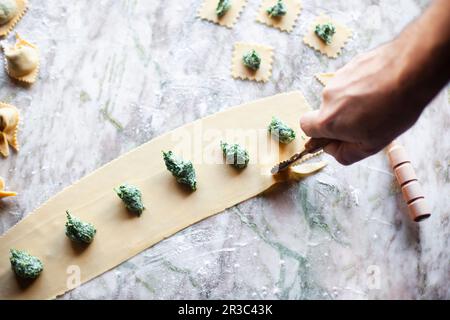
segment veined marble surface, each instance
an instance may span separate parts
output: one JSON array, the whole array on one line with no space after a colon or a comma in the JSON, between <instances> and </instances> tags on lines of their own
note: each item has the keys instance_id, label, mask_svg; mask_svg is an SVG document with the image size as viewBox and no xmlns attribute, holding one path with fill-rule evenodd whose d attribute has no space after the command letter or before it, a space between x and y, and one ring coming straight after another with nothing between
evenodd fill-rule
<instances>
[{"instance_id":1,"label":"veined marble surface","mask_svg":"<svg viewBox=\"0 0 450 320\"><path fill-rule=\"evenodd\" d=\"M227 29L195 18L201 0L130 1L80 1L31 1L31 8L15 30L40 47L42 58L39 80L31 88L21 87L11 81L2 68L0 72L0 100L18 105L23 119L19 135L22 147L20 152L0 161L0 175L6 179L9 189L18 191L21 195L0 202L0 235L5 232L48 198L100 166L154 137L186 123L232 106L285 91L300 89L314 108L319 108L322 87L313 77L314 73L334 70L342 66L354 56L392 38L424 9L428 1L408 0L394 1L362 0L302 0L303 9L293 33L287 34L254 22L260 0L250 0L233 29ZM350 167L343 167L328 157L330 165L321 173L267 195L257 197L191 227L158 244L103 275L64 295L62 299L159 299L163 298L192 299L252 298L273 299L389 299L450 298L449 236L450 160L450 111L447 91L442 91L426 110L417 124L400 138L408 150L432 208L433 216L419 225L410 220L384 152ZM233 80L230 75L231 52L234 41L252 41L275 46L273 75L267 84ZM340 58L332 61L302 44L302 36L315 16L323 11L350 27L356 32Z\"/></svg>"}]
</instances>

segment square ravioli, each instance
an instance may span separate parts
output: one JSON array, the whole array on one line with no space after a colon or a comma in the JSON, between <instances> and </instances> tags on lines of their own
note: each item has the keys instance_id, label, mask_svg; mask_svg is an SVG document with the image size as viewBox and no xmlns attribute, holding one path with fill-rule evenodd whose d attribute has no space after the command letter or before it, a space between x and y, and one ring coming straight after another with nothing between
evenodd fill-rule
<instances>
[{"instance_id":1,"label":"square ravioli","mask_svg":"<svg viewBox=\"0 0 450 320\"><path fill-rule=\"evenodd\" d=\"M293 29L296 21L302 9L300 0L282 0L286 8L286 13L284 16L271 18L267 12L269 8L277 4L278 0L263 0L259 11L257 16L256 21L278 29L282 31L291 32Z\"/></svg>"},{"instance_id":2,"label":"square ravioli","mask_svg":"<svg viewBox=\"0 0 450 320\"><path fill-rule=\"evenodd\" d=\"M340 54L342 49L351 36L352 35L352 31L344 25L337 22L333 20L327 16L323 15L319 17L312 23L303 40L305 44L325 55L331 58L336 58ZM315 34L315 28L317 24L332 23L335 27L336 31L334 35L330 44L327 44Z\"/></svg>"},{"instance_id":3,"label":"square ravioli","mask_svg":"<svg viewBox=\"0 0 450 320\"><path fill-rule=\"evenodd\" d=\"M221 17L217 17L216 10L219 0L204 0L204 1L198 12L198 16L202 19L230 28L235 24L240 14L246 3L246 0L231 0L231 6L227 12Z\"/></svg>"},{"instance_id":4,"label":"square ravioli","mask_svg":"<svg viewBox=\"0 0 450 320\"><path fill-rule=\"evenodd\" d=\"M253 43L249 43L237 42L234 47L232 59L232 68L231 70L233 78L245 80L245 79L250 80L266 82L268 81L270 77L272 72L273 52L273 48L271 47ZM257 54L261 57L261 61L260 66L257 70L253 70L244 65L243 60L244 55L251 51L251 50L255 50Z\"/></svg>"}]
</instances>

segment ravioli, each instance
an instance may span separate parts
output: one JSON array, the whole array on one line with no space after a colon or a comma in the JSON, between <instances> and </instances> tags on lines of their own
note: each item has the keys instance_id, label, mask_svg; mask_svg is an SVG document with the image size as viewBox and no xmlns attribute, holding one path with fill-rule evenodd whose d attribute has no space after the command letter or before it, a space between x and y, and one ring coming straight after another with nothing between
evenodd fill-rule
<instances>
[{"instance_id":1,"label":"ravioli","mask_svg":"<svg viewBox=\"0 0 450 320\"><path fill-rule=\"evenodd\" d=\"M20 21L27 10L28 4L27 0L0 0L0 37L6 36L12 31L16 24Z\"/></svg>"},{"instance_id":2,"label":"ravioli","mask_svg":"<svg viewBox=\"0 0 450 320\"><path fill-rule=\"evenodd\" d=\"M0 199L3 198L7 197L16 196L17 194L17 193L12 191L8 191L4 190L5 186L5 184L3 178L0 177Z\"/></svg>"},{"instance_id":3,"label":"ravioli","mask_svg":"<svg viewBox=\"0 0 450 320\"><path fill-rule=\"evenodd\" d=\"M31 84L35 82L39 71L39 51L36 46L21 38L19 34L16 34L16 43L12 46L4 48L5 58L5 65L8 75L12 78L23 82Z\"/></svg>"},{"instance_id":4,"label":"ravioli","mask_svg":"<svg viewBox=\"0 0 450 320\"><path fill-rule=\"evenodd\" d=\"M5 157L9 157L9 148L10 146L17 151L19 150L19 145L18 141L17 136L18 127L20 118L18 109L14 106L0 102L0 154Z\"/></svg>"}]
</instances>

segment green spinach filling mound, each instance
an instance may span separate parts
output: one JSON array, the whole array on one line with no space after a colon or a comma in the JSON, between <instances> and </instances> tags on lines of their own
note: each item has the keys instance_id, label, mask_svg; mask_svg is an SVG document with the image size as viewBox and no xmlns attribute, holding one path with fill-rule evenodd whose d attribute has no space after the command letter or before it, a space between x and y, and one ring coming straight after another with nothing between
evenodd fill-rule
<instances>
[{"instance_id":1,"label":"green spinach filling mound","mask_svg":"<svg viewBox=\"0 0 450 320\"><path fill-rule=\"evenodd\" d=\"M261 59L257 52L254 50L252 50L244 55L243 56L243 62L245 66L255 71L259 69L261 63Z\"/></svg>"},{"instance_id":2,"label":"green spinach filling mound","mask_svg":"<svg viewBox=\"0 0 450 320\"><path fill-rule=\"evenodd\" d=\"M130 212L140 216L145 208L142 202L142 194L140 190L136 187L132 185L124 184L113 190L117 193L117 194L122 200L126 207Z\"/></svg>"},{"instance_id":3,"label":"green spinach filling mound","mask_svg":"<svg viewBox=\"0 0 450 320\"><path fill-rule=\"evenodd\" d=\"M90 223L84 222L73 216L66 210L67 217L67 221L65 225L67 237L73 241L81 243L85 243L88 244L92 242L96 233L96 228Z\"/></svg>"},{"instance_id":4,"label":"green spinach filling mound","mask_svg":"<svg viewBox=\"0 0 450 320\"><path fill-rule=\"evenodd\" d=\"M163 152L163 157L166 167L172 174L176 179L177 183L183 184L189 187L192 191L196 191L196 183L197 185L195 169L190 161L184 161L174 155L172 151L167 152Z\"/></svg>"},{"instance_id":5,"label":"green spinach filling mound","mask_svg":"<svg viewBox=\"0 0 450 320\"><path fill-rule=\"evenodd\" d=\"M266 10L267 14L271 17L279 17L284 16L287 12L286 6L284 4L282 0L278 0L278 2L273 6Z\"/></svg>"},{"instance_id":6,"label":"green spinach filling mound","mask_svg":"<svg viewBox=\"0 0 450 320\"><path fill-rule=\"evenodd\" d=\"M229 0L219 0L218 4L216 8L216 13L218 17L221 17L230 9L231 5L231 1Z\"/></svg>"},{"instance_id":7,"label":"green spinach filling mound","mask_svg":"<svg viewBox=\"0 0 450 320\"><path fill-rule=\"evenodd\" d=\"M320 38L327 44L331 44L332 40L333 37L336 31L334 25L331 23L327 23L320 25L321 24L316 25L315 30L315 34Z\"/></svg>"},{"instance_id":8,"label":"green spinach filling mound","mask_svg":"<svg viewBox=\"0 0 450 320\"><path fill-rule=\"evenodd\" d=\"M276 117L272 117L272 120L269 126L268 130L274 138L278 139L280 143L287 144L291 142L295 139L296 135L294 130L288 126Z\"/></svg>"},{"instance_id":9,"label":"green spinach filling mound","mask_svg":"<svg viewBox=\"0 0 450 320\"><path fill-rule=\"evenodd\" d=\"M24 251L14 249L10 249L10 262L13 270L16 274L18 276L25 279L34 279L39 276L43 269L43 264L38 258L31 255Z\"/></svg>"},{"instance_id":10,"label":"green spinach filling mound","mask_svg":"<svg viewBox=\"0 0 450 320\"><path fill-rule=\"evenodd\" d=\"M237 144L231 144L231 145L225 142L221 142L220 144L227 164L231 164L232 165L238 169L242 169L246 167L247 167L249 160L249 155L247 151L243 148Z\"/></svg>"}]
</instances>

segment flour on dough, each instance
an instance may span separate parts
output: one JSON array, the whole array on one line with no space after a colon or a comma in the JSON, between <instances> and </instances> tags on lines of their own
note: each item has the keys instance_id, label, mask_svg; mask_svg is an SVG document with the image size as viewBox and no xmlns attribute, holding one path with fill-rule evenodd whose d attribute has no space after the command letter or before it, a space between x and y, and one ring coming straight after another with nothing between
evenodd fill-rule
<instances>
[{"instance_id":1,"label":"flour on dough","mask_svg":"<svg viewBox=\"0 0 450 320\"><path fill-rule=\"evenodd\" d=\"M232 67L231 71L233 78L239 79L243 79L266 82L268 81L272 73L273 52L273 48L271 47L253 43L249 43L237 42L234 47L232 58ZM243 55L247 53L252 50L253 49L258 53L261 58L261 63L259 69L255 71L245 66L242 61Z\"/></svg>"},{"instance_id":2,"label":"flour on dough","mask_svg":"<svg viewBox=\"0 0 450 320\"><path fill-rule=\"evenodd\" d=\"M19 113L18 109L14 106L0 102L0 154L5 157L9 156L9 146L13 147L17 152L19 149L19 144L17 138L18 125L20 120Z\"/></svg>"},{"instance_id":3,"label":"flour on dough","mask_svg":"<svg viewBox=\"0 0 450 320\"><path fill-rule=\"evenodd\" d=\"M282 0L287 10L286 14L284 16L271 18L267 12L267 9L275 5L278 0L263 0L259 11L257 16L256 21L278 29L282 31L291 32L293 29L296 21L302 9L300 0Z\"/></svg>"},{"instance_id":4,"label":"flour on dough","mask_svg":"<svg viewBox=\"0 0 450 320\"><path fill-rule=\"evenodd\" d=\"M316 74L315 75L316 79L324 86L326 86L330 80L334 77L335 74L333 73L318 73Z\"/></svg>"},{"instance_id":5,"label":"flour on dough","mask_svg":"<svg viewBox=\"0 0 450 320\"><path fill-rule=\"evenodd\" d=\"M12 46L4 47L5 59L5 65L6 71L11 78L27 83L31 84L35 82L38 74L40 65L39 58L39 50L36 46L21 38L19 34L16 34L16 43Z\"/></svg>"},{"instance_id":6,"label":"flour on dough","mask_svg":"<svg viewBox=\"0 0 450 320\"><path fill-rule=\"evenodd\" d=\"M17 5L17 10L15 16L10 20L6 23L2 25L0 25L0 37L6 36L11 32L14 27L22 18L25 13L26 13L28 5L28 1L26 0L15 0Z\"/></svg>"},{"instance_id":7,"label":"flour on dough","mask_svg":"<svg viewBox=\"0 0 450 320\"><path fill-rule=\"evenodd\" d=\"M0 199L3 198L12 196L16 196L17 194L16 192L8 191L6 191L4 190L5 186L4 180L0 177Z\"/></svg>"},{"instance_id":8,"label":"flour on dough","mask_svg":"<svg viewBox=\"0 0 450 320\"><path fill-rule=\"evenodd\" d=\"M221 17L217 17L216 11L217 5L219 1L217 0L204 0L204 1L198 12L198 16L202 19L215 23L228 28L232 28L236 22L240 14L246 3L246 0L231 0L231 6L229 10Z\"/></svg>"},{"instance_id":9,"label":"flour on dough","mask_svg":"<svg viewBox=\"0 0 450 320\"><path fill-rule=\"evenodd\" d=\"M348 41L352 34L352 31L344 25L331 19L330 17L324 15L320 16L312 23L303 40L305 44L325 55L331 58L337 58L345 44ZM316 25L326 23L331 23L335 26L336 32L333 36L331 44L327 44L314 33Z\"/></svg>"}]
</instances>

